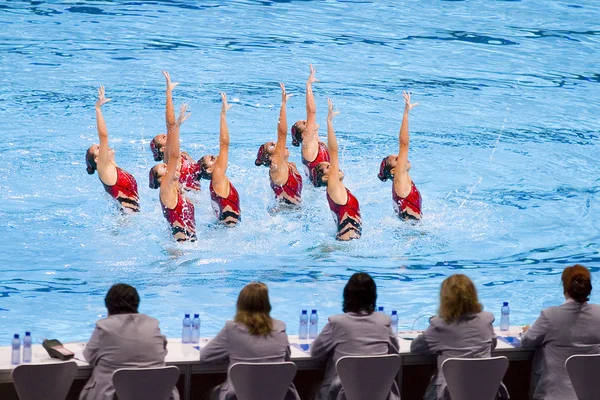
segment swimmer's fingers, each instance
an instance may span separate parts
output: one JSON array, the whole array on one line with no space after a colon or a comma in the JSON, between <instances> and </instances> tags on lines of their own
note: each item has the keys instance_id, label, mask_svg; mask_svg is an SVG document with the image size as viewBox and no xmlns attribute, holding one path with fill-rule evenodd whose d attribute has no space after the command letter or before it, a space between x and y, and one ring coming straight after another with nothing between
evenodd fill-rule
<instances>
[{"instance_id":1,"label":"swimmer's fingers","mask_svg":"<svg viewBox=\"0 0 600 400\"><path fill-rule=\"evenodd\" d=\"M177 119L177 123L180 125L192 114L188 111L189 105L185 103L182 103L180 107L180 113Z\"/></svg>"},{"instance_id":2,"label":"swimmer's fingers","mask_svg":"<svg viewBox=\"0 0 600 400\"><path fill-rule=\"evenodd\" d=\"M226 93L222 92L219 94L221 95L222 103L222 108L221 112L224 112L228 111L231 107L232 106L228 104Z\"/></svg>"},{"instance_id":3,"label":"swimmer's fingers","mask_svg":"<svg viewBox=\"0 0 600 400\"><path fill-rule=\"evenodd\" d=\"M282 91L282 102L286 102L289 98L293 96L293 94L289 94L286 92L284 83L280 83L280 87Z\"/></svg>"},{"instance_id":4,"label":"swimmer's fingers","mask_svg":"<svg viewBox=\"0 0 600 400\"><path fill-rule=\"evenodd\" d=\"M172 90L180 83L174 82L176 83L171 82L170 74L167 71L163 70L162 72L166 79L167 88L168 90Z\"/></svg>"},{"instance_id":5,"label":"swimmer's fingers","mask_svg":"<svg viewBox=\"0 0 600 400\"><path fill-rule=\"evenodd\" d=\"M105 91L104 86L100 86L98 90L98 99L96 103L97 106L101 106L105 104L111 100L110 98L105 98Z\"/></svg>"},{"instance_id":6,"label":"swimmer's fingers","mask_svg":"<svg viewBox=\"0 0 600 400\"><path fill-rule=\"evenodd\" d=\"M313 66L312 64L309 65L310 69L310 73L309 78L308 80L310 84L311 83L318 82L318 81L315 76L316 72L316 70Z\"/></svg>"},{"instance_id":7,"label":"swimmer's fingers","mask_svg":"<svg viewBox=\"0 0 600 400\"><path fill-rule=\"evenodd\" d=\"M328 115L327 119L330 120L332 120L338 113L339 115L339 111L334 111L334 108L332 100L329 97L328 99Z\"/></svg>"}]
</instances>

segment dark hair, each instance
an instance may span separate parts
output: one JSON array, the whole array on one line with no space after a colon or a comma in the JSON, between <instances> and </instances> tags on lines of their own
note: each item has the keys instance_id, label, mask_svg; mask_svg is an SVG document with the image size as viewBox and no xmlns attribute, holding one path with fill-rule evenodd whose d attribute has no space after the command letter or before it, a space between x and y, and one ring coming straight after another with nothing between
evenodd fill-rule
<instances>
[{"instance_id":1,"label":"dark hair","mask_svg":"<svg viewBox=\"0 0 600 400\"><path fill-rule=\"evenodd\" d=\"M138 309L140 300L137 290L133 287L127 284L120 283L118 284L114 284L109 290L105 298L105 305L110 315L133 313L138 313Z\"/></svg>"},{"instance_id":2,"label":"dark hair","mask_svg":"<svg viewBox=\"0 0 600 400\"><path fill-rule=\"evenodd\" d=\"M244 287L239 294L236 306L237 309L234 321L245 325L248 329L250 334L257 336L266 336L270 334L273 328L273 322L270 316L271 306L269 299L267 286L263 283L259 282L252 282Z\"/></svg>"},{"instance_id":3,"label":"dark hair","mask_svg":"<svg viewBox=\"0 0 600 400\"><path fill-rule=\"evenodd\" d=\"M324 173L323 168L324 167L320 166L323 162L318 164L311 170L311 180L314 186L317 187L327 186L327 182L323 181Z\"/></svg>"},{"instance_id":4,"label":"dark hair","mask_svg":"<svg viewBox=\"0 0 600 400\"><path fill-rule=\"evenodd\" d=\"M572 266L566 267L563 271L561 281L562 279L564 293L567 294L571 298L579 303L584 303L588 301L592 290L591 275L589 270L582 265L577 264Z\"/></svg>"},{"instance_id":5,"label":"dark hair","mask_svg":"<svg viewBox=\"0 0 600 400\"><path fill-rule=\"evenodd\" d=\"M198 176L198 180L202 179L211 180L212 178L212 173L207 172L208 165L203 161L206 156L203 156L203 157L199 159L197 163L200 168L199 171Z\"/></svg>"},{"instance_id":6,"label":"dark hair","mask_svg":"<svg viewBox=\"0 0 600 400\"><path fill-rule=\"evenodd\" d=\"M302 133L303 131L296 125L301 121L297 121L297 122L293 124L291 128L292 140L292 145L296 147L300 146L300 144L302 141Z\"/></svg>"},{"instance_id":7,"label":"dark hair","mask_svg":"<svg viewBox=\"0 0 600 400\"><path fill-rule=\"evenodd\" d=\"M150 147L153 154L154 161L162 161L164 158L164 151L163 147L160 143L159 144L157 139L159 135L158 135L154 137L150 143Z\"/></svg>"},{"instance_id":8,"label":"dark hair","mask_svg":"<svg viewBox=\"0 0 600 400\"><path fill-rule=\"evenodd\" d=\"M156 165L150 169L149 174L149 187L152 189L157 189L161 186L160 185L158 174L156 171L156 167L161 164Z\"/></svg>"},{"instance_id":9,"label":"dark hair","mask_svg":"<svg viewBox=\"0 0 600 400\"><path fill-rule=\"evenodd\" d=\"M93 145L87 150L85 158L86 162L86 170L89 175L94 174L94 173L97 169L97 164L96 164L94 152L92 150Z\"/></svg>"},{"instance_id":10,"label":"dark hair","mask_svg":"<svg viewBox=\"0 0 600 400\"><path fill-rule=\"evenodd\" d=\"M256 159L255 160L255 165L258 166L264 165L265 166L270 166L271 162L270 155L267 153L266 148L268 144L269 143L262 144L259 148Z\"/></svg>"},{"instance_id":11,"label":"dark hair","mask_svg":"<svg viewBox=\"0 0 600 400\"><path fill-rule=\"evenodd\" d=\"M357 313L363 311L370 313L375 311L376 306L377 292L376 284L369 274L360 272L353 274L344 288L343 295L343 302L342 309L344 313L349 312L353 312Z\"/></svg>"},{"instance_id":12,"label":"dark hair","mask_svg":"<svg viewBox=\"0 0 600 400\"><path fill-rule=\"evenodd\" d=\"M393 179L392 169L388 163L387 162L387 158L389 157L384 157L380 165L380 170L378 175L377 175L380 180L384 182L388 180L389 179Z\"/></svg>"}]
</instances>

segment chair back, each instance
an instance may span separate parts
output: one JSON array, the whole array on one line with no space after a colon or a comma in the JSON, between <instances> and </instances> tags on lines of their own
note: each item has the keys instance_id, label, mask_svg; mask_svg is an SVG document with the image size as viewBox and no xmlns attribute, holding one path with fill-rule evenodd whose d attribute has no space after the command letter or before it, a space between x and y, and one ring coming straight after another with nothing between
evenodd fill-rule
<instances>
[{"instance_id":1,"label":"chair back","mask_svg":"<svg viewBox=\"0 0 600 400\"><path fill-rule=\"evenodd\" d=\"M166 366L164 367L142 368L122 368L115 371L112 376L113 384L119 400L168 400L180 376L180 370L175 366Z\"/></svg>"},{"instance_id":2,"label":"chair back","mask_svg":"<svg viewBox=\"0 0 600 400\"><path fill-rule=\"evenodd\" d=\"M234 389L239 400L283 400L289 389L296 372L297 368L295 364L291 362L279 362L275 363L235 363L229 369L228 374Z\"/></svg>"},{"instance_id":3,"label":"chair back","mask_svg":"<svg viewBox=\"0 0 600 400\"><path fill-rule=\"evenodd\" d=\"M347 400L385 400L388 396L390 392L394 381L400 369L402 363L400 356L393 354L388 355L364 356L346 356L339 359L336 364L336 369L339 377Z\"/></svg>"},{"instance_id":4,"label":"chair back","mask_svg":"<svg viewBox=\"0 0 600 400\"><path fill-rule=\"evenodd\" d=\"M77 364L73 361L68 362L45 364L25 364L17 366L12 373L12 377L18 396L20 400L44 400L48 399L65 400L78 370Z\"/></svg>"},{"instance_id":5,"label":"chair back","mask_svg":"<svg viewBox=\"0 0 600 400\"><path fill-rule=\"evenodd\" d=\"M565 366L569 376L578 400L591 400L600 398L600 379L597 378L600 376L600 354L583 354L570 356L565 362Z\"/></svg>"},{"instance_id":6,"label":"chair back","mask_svg":"<svg viewBox=\"0 0 600 400\"><path fill-rule=\"evenodd\" d=\"M449 358L442 363L442 372L445 378L448 390L452 399L459 400L491 400L496 399L501 383L509 364L507 357L493 357L491 358Z\"/></svg>"}]
</instances>

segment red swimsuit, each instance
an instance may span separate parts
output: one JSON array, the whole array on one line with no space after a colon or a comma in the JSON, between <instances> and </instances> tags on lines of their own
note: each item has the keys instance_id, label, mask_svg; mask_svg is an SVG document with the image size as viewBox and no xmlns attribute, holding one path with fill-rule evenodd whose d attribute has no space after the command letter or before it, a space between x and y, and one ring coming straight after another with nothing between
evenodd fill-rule
<instances>
[{"instance_id":1,"label":"red swimsuit","mask_svg":"<svg viewBox=\"0 0 600 400\"><path fill-rule=\"evenodd\" d=\"M169 223L171 227L173 236L180 232L185 234L185 238L179 237L177 241L196 241L196 226L195 221L194 206L185 196L180 193L178 193L177 203L174 209L170 209L161 202L162 211L165 218Z\"/></svg>"},{"instance_id":2,"label":"red swimsuit","mask_svg":"<svg viewBox=\"0 0 600 400\"><path fill-rule=\"evenodd\" d=\"M327 198L330 209L334 215L334 218L337 224L338 230L337 237L338 239L349 231L354 230L360 237L362 230L362 224L359 203L355 196L346 188L348 198L345 205L339 205L332 200L327 192Z\"/></svg>"},{"instance_id":3,"label":"red swimsuit","mask_svg":"<svg viewBox=\"0 0 600 400\"><path fill-rule=\"evenodd\" d=\"M418 220L422 215L421 209L422 201L420 193L413 181L411 184L411 190L409 194L404 198L397 195L396 191L392 188L392 198L394 202L394 208L396 213L399 218L404 219L413 219ZM407 212L408 208L413 212L412 214ZM413 214L420 215L417 217Z\"/></svg>"},{"instance_id":4,"label":"red swimsuit","mask_svg":"<svg viewBox=\"0 0 600 400\"><path fill-rule=\"evenodd\" d=\"M271 187L275 193L276 199L280 200L288 204L294 205L299 204L301 200L302 182L302 177L294 167L293 169L291 165L292 164L288 163L288 179L286 183L282 186L275 184L271 179L270 183ZM293 199L294 201L289 200Z\"/></svg>"},{"instance_id":5,"label":"red swimsuit","mask_svg":"<svg viewBox=\"0 0 600 400\"><path fill-rule=\"evenodd\" d=\"M127 209L133 211L139 211L139 200L137 183L134 177L129 173L117 167L116 166L117 174L117 180L115 184L111 186L105 184L101 181L107 193L108 193L120 203L122 210ZM122 204L127 204L130 206L126 207Z\"/></svg>"},{"instance_id":6,"label":"red swimsuit","mask_svg":"<svg viewBox=\"0 0 600 400\"><path fill-rule=\"evenodd\" d=\"M212 206L218 220L223 222L229 226L235 226L241 219L241 212L238 193L234 186L230 183L230 192L228 197L224 198L218 195L214 190L212 181L211 179L210 188L210 193L212 202ZM224 209L228 206L230 209L226 210Z\"/></svg>"},{"instance_id":7,"label":"red swimsuit","mask_svg":"<svg viewBox=\"0 0 600 400\"><path fill-rule=\"evenodd\" d=\"M302 157L302 162L305 167L305 171L308 176L310 181L313 183L313 171L319 163L324 162L330 162L330 157L329 152L326 144L319 141L319 147L318 152L316 157L313 161L309 161Z\"/></svg>"},{"instance_id":8,"label":"red swimsuit","mask_svg":"<svg viewBox=\"0 0 600 400\"><path fill-rule=\"evenodd\" d=\"M182 161L181 165L180 172L179 182L185 190L200 190L200 182L199 178L200 166L195 162L186 157L182 157Z\"/></svg>"}]
</instances>

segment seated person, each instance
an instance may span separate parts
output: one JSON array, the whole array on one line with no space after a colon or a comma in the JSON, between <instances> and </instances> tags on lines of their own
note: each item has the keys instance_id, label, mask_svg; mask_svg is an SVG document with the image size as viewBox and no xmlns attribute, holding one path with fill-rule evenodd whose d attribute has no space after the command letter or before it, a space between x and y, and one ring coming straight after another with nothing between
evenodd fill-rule
<instances>
[{"instance_id":1,"label":"seated person","mask_svg":"<svg viewBox=\"0 0 600 400\"><path fill-rule=\"evenodd\" d=\"M233 321L228 321L216 337L211 340L201 351L200 358L200 363L228 362L230 366L238 362L280 362L289 361L291 353L287 335L285 323L270 317L271 306L269 299L267 286L259 282L254 282L245 286L239 294L236 306L237 310ZM233 400L237 399L234 388L228 377L226 382L216 387L212 397L221 400ZM299 400L300 398L292 383L284 400Z\"/></svg>"},{"instance_id":2,"label":"seated person","mask_svg":"<svg viewBox=\"0 0 600 400\"><path fill-rule=\"evenodd\" d=\"M540 315L531 328L525 327L521 342L523 348L537 348L533 363L532 386L534 390L533 399L562 400L578 400L565 367L565 362L570 356L578 354L600 354L600 306L588 303L592 288L590 271L582 265L574 265L564 269L562 275L563 293L566 301L560 306L549 307L541 311Z\"/></svg>"},{"instance_id":3,"label":"seated person","mask_svg":"<svg viewBox=\"0 0 600 400\"><path fill-rule=\"evenodd\" d=\"M424 400L451 400L441 368L442 362L449 358L480 358L491 357L491 351L496 347L497 339L493 329L494 316L491 312L483 311L483 306L479 303L476 289L473 283L467 276L460 274L455 274L444 280L441 285L439 315L431 318L429 327L411 342L411 352L426 354L437 355L437 372L432 378L424 396ZM509 399L508 393L502 384L496 398Z\"/></svg>"},{"instance_id":4,"label":"seated person","mask_svg":"<svg viewBox=\"0 0 600 400\"><path fill-rule=\"evenodd\" d=\"M311 355L314 359L327 361L325 373L322 385L316 398L320 400L331 399L345 399L341 383L336 371L335 364L342 356L364 355L398 354L399 348L397 337L392 333L390 317L382 313L375 312L377 295L376 284L368 273L355 273L349 280L344 289L343 296L343 314L336 315L329 317L328 322L311 345ZM399 389L395 380L387 400L400 399Z\"/></svg>"},{"instance_id":5,"label":"seated person","mask_svg":"<svg viewBox=\"0 0 600 400\"><path fill-rule=\"evenodd\" d=\"M93 368L92 376L84 387L80 395L79 400L114 400L115 390L112 381L112 375L118 368L133 367L139 368L164 366L165 362L167 339L161 334L158 321L144 314L137 313L140 299L135 287L125 284L115 284L110 289L105 298L105 304L108 311L108 317L97 321L95 329L83 352L84 358ZM179 400L179 394L174 387L171 400Z\"/></svg>"}]
</instances>

